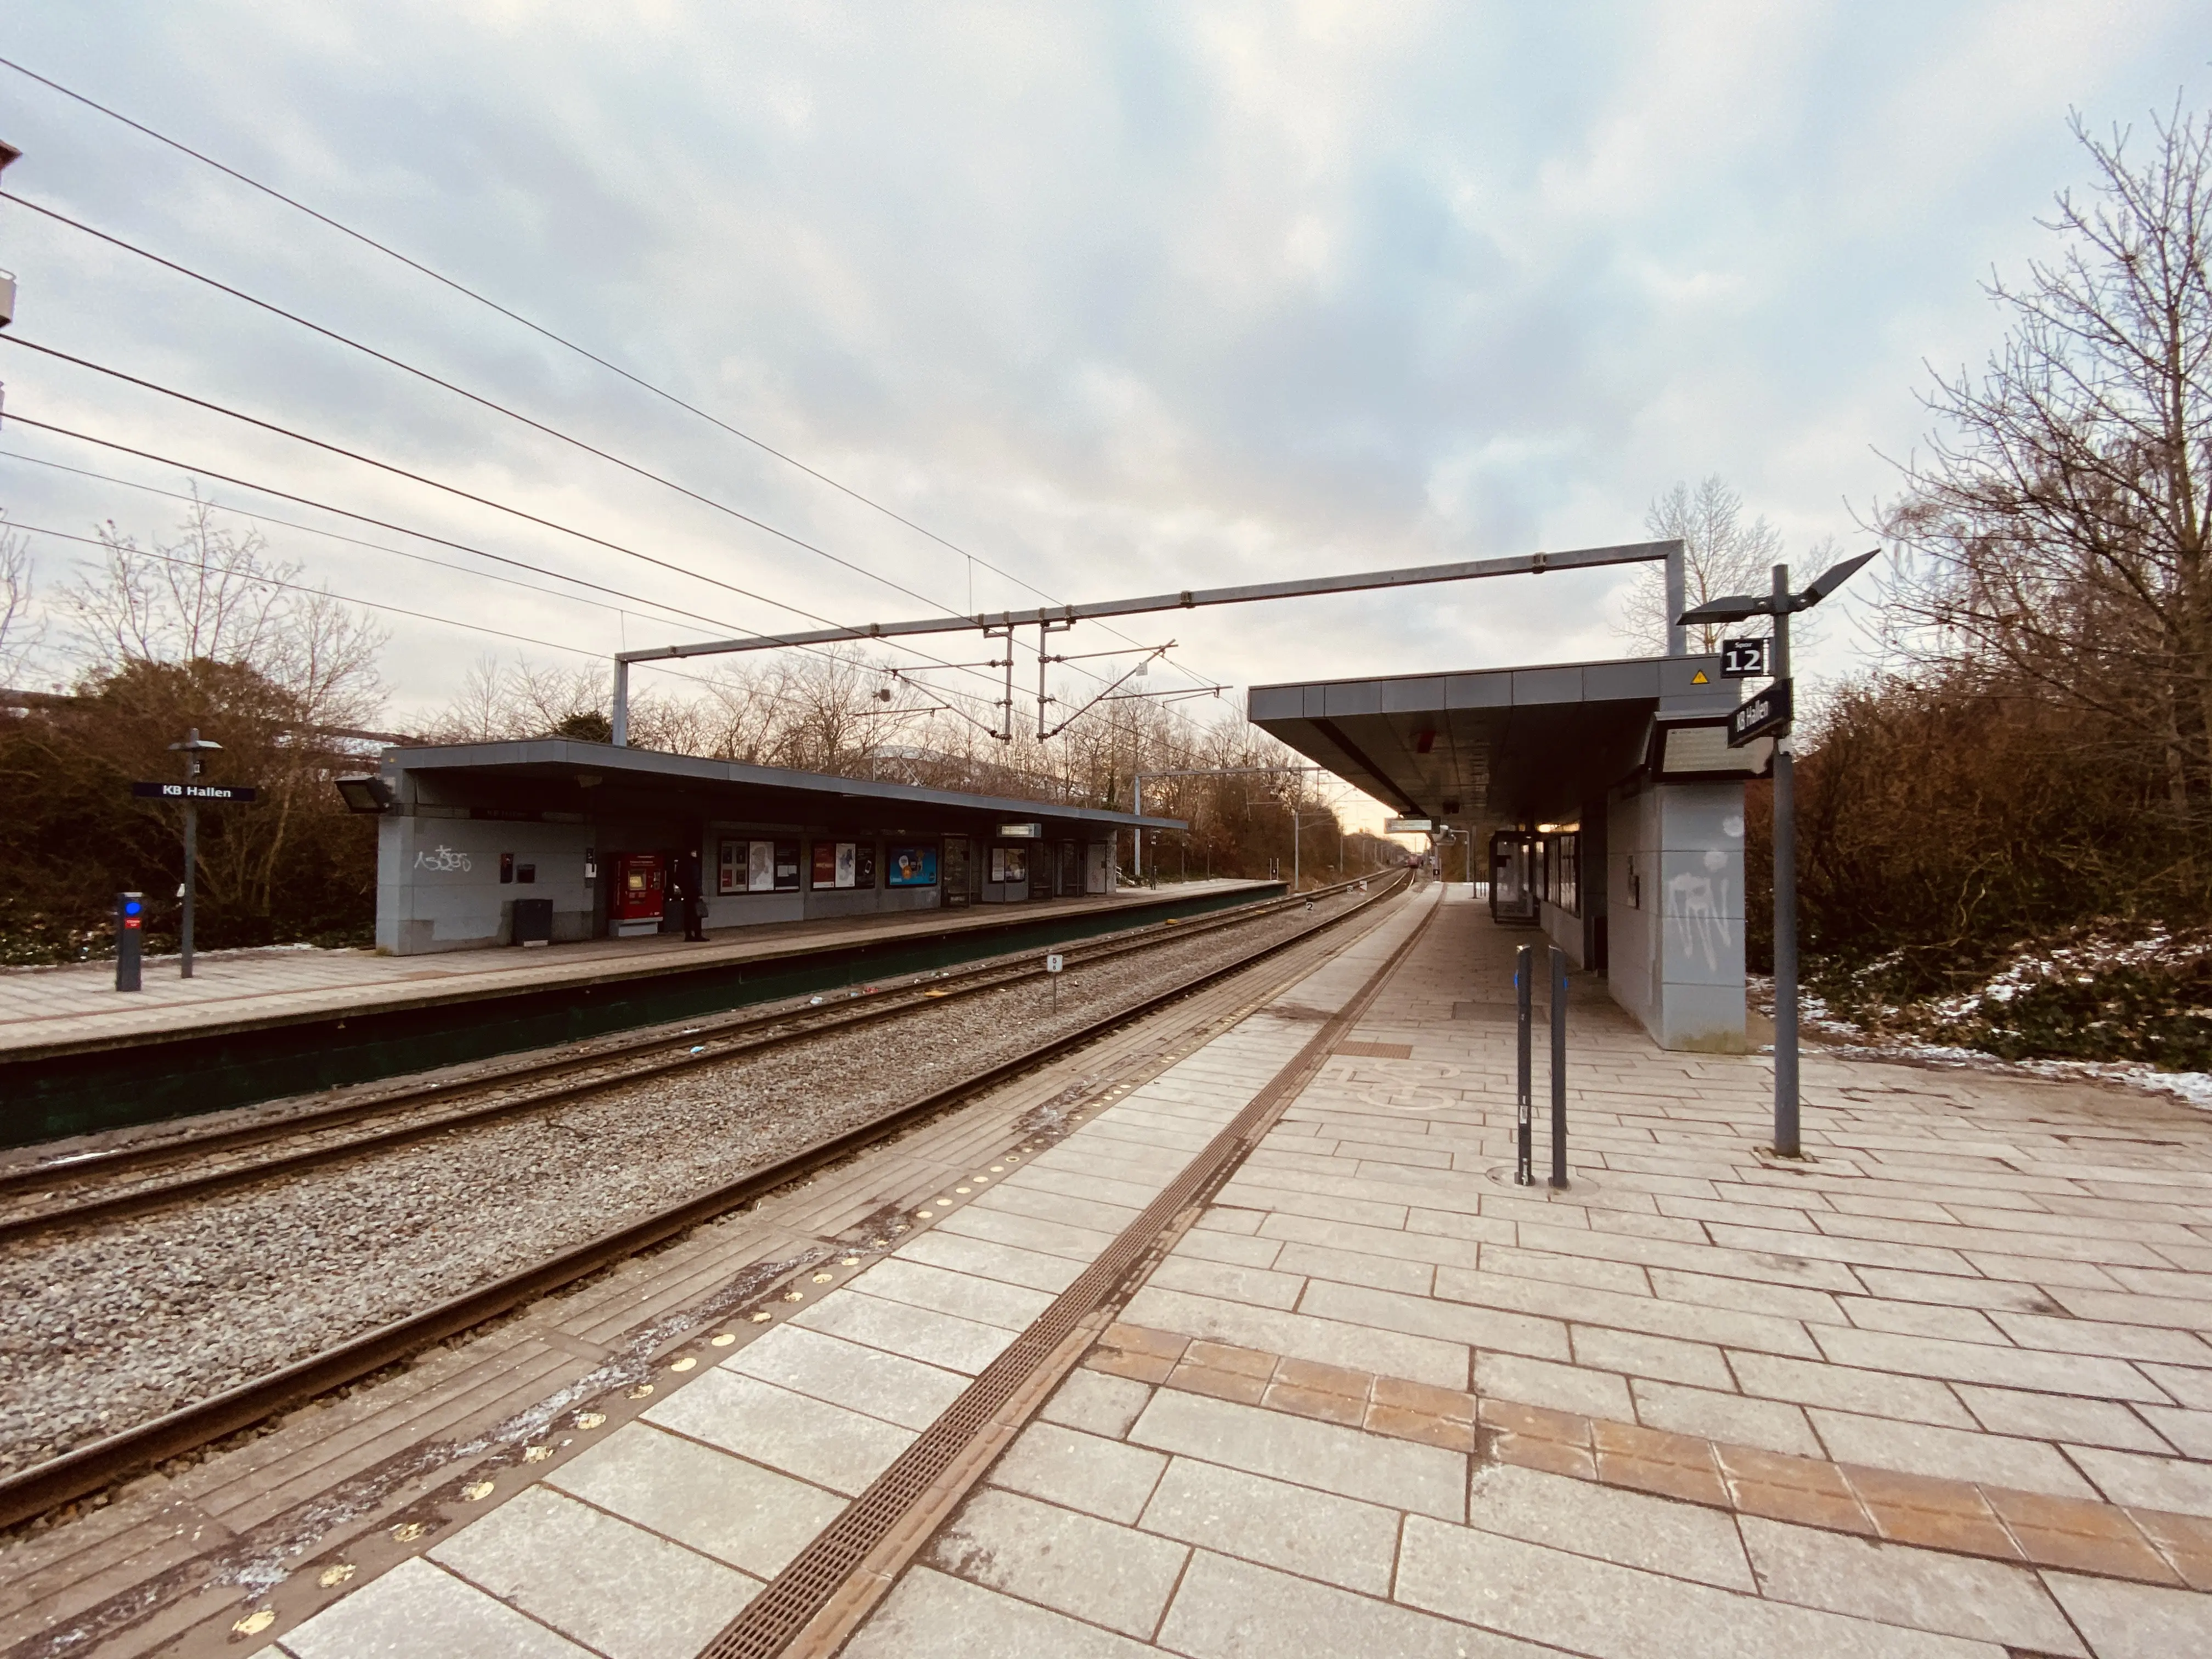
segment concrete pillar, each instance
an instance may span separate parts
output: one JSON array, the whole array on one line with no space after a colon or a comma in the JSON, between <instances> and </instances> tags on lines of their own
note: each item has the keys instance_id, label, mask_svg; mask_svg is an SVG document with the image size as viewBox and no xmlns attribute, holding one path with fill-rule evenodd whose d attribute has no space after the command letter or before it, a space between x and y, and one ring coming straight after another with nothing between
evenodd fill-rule
<instances>
[{"instance_id":1,"label":"concrete pillar","mask_svg":"<svg viewBox=\"0 0 2212 1659\"><path fill-rule=\"evenodd\" d=\"M1744 1052L1746 1041L1743 785L1717 781L1650 785L1613 799L1607 813L1608 984L1615 1000L1638 1018L1662 1048L1676 1051Z\"/></svg>"}]
</instances>

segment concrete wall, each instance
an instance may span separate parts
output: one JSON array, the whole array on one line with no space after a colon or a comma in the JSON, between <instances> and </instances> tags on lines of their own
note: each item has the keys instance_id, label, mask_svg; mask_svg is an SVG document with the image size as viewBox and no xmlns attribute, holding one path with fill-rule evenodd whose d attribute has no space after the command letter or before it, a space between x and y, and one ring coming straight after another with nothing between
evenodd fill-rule
<instances>
[{"instance_id":1,"label":"concrete wall","mask_svg":"<svg viewBox=\"0 0 2212 1659\"><path fill-rule=\"evenodd\" d=\"M1548 900L1540 902L1541 930L1550 941L1562 949L1573 969L1581 970L1588 966L1584 941L1584 925L1582 918Z\"/></svg>"},{"instance_id":2,"label":"concrete wall","mask_svg":"<svg viewBox=\"0 0 2212 1659\"><path fill-rule=\"evenodd\" d=\"M590 824L484 821L459 817L390 815L380 819L376 946L392 954L413 954L506 945L511 938L512 902L518 898L551 898L554 939L592 938L597 928L594 893L584 879L585 859L594 833ZM535 884L500 883L501 854L536 866Z\"/></svg>"},{"instance_id":3,"label":"concrete wall","mask_svg":"<svg viewBox=\"0 0 2212 1659\"><path fill-rule=\"evenodd\" d=\"M553 901L553 939L563 941L599 937L605 932L604 890L611 853L697 845L708 887L705 925L711 929L933 909L943 903L944 887L889 888L885 848L892 842L929 837L869 837L841 831L819 840L873 840L877 852L874 888L816 889L808 885L814 836L790 826L712 822L675 824L628 818L598 823L474 820L465 809L416 801L414 813L387 815L380 820L376 946L391 954L407 955L507 945L512 940L512 905L517 898L548 898ZM719 842L723 837L793 839L801 842L801 887L794 891L716 893ZM1021 902L1033 890L1029 884L981 884L975 896L981 902ZM501 854L535 867L535 883L501 883ZM599 881L587 884L584 876L587 852L598 857ZM672 909L662 931L681 931Z\"/></svg>"},{"instance_id":4,"label":"concrete wall","mask_svg":"<svg viewBox=\"0 0 2212 1659\"><path fill-rule=\"evenodd\" d=\"M1616 1001L1638 1018L1663 1048L1738 1053L1745 1050L1743 787L1740 782L1650 785L1613 799L1607 811L1607 900L1609 931L1608 985Z\"/></svg>"}]
</instances>

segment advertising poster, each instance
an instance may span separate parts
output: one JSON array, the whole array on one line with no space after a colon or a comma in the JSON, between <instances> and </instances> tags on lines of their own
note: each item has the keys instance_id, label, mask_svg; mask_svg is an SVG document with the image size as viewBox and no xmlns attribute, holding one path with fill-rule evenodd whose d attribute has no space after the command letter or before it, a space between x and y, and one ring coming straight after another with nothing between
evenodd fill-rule
<instances>
[{"instance_id":1,"label":"advertising poster","mask_svg":"<svg viewBox=\"0 0 2212 1659\"><path fill-rule=\"evenodd\" d=\"M800 885L800 842L793 840L769 842L773 850L773 888L776 890L797 891Z\"/></svg>"},{"instance_id":2,"label":"advertising poster","mask_svg":"<svg viewBox=\"0 0 2212 1659\"><path fill-rule=\"evenodd\" d=\"M775 886L775 845L772 841L755 840L749 843L748 879L746 885L748 891L773 891Z\"/></svg>"},{"instance_id":3,"label":"advertising poster","mask_svg":"<svg viewBox=\"0 0 2212 1659\"><path fill-rule=\"evenodd\" d=\"M1007 883L1018 884L1027 881L1027 867L1028 848L1016 847L1003 848L1004 875L1000 878Z\"/></svg>"},{"instance_id":4,"label":"advertising poster","mask_svg":"<svg viewBox=\"0 0 2212 1659\"><path fill-rule=\"evenodd\" d=\"M938 875L937 849L933 846L924 845L892 846L889 850L888 885L896 888L929 886L936 884Z\"/></svg>"},{"instance_id":5,"label":"advertising poster","mask_svg":"<svg viewBox=\"0 0 2212 1659\"><path fill-rule=\"evenodd\" d=\"M877 884L875 843L872 842L856 843L854 885L860 888L873 890Z\"/></svg>"},{"instance_id":6,"label":"advertising poster","mask_svg":"<svg viewBox=\"0 0 2212 1659\"><path fill-rule=\"evenodd\" d=\"M817 841L812 846L810 885L817 890L847 884L836 879L841 849L836 843Z\"/></svg>"},{"instance_id":7,"label":"advertising poster","mask_svg":"<svg viewBox=\"0 0 2212 1659\"><path fill-rule=\"evenodd\" d=\"M835 844L834 885L841 889L849 889L855 886L856 843L847 842Z\"/></svg>"},{"instance_id":8,"label":"advertising poster","mask_svg":"<svg viewBox=\"0 0 2212 1659\"><path fill-rule=\"evenodd\" d=\"M1001 884L1007 880L1008 849L994 847L989 850L988 880L995 884Z\"/></svg>"}]
</instances>

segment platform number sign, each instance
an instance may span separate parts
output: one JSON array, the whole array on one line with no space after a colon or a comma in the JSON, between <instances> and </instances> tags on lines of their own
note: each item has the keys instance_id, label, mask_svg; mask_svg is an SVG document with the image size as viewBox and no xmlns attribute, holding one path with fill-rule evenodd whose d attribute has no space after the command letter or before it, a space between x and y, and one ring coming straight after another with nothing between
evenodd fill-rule
<instances>
[{"instance_id":1,"label":"platform number sign","mask_svg":"<svg viewBox=\"0 0 2212 1659\"><path fill-rule=\"evenodd\" d=\"M1765 677L1770 674L1770 638L1762 637L1723 640L1720 672L1723 678L1747 678Z\"/></svg>"},{"instance_id":2,"label":"platform number sign","mask_svg":"<svg viewBox=\"0 0 2212 1659\"><path fill-rule=\"evenodd\" d=\"M1045 959L1045 966L1047 973L1056 975L1063 970L1063 957L1058 953L1048 953Z\"/></svg>"}]
</instances>

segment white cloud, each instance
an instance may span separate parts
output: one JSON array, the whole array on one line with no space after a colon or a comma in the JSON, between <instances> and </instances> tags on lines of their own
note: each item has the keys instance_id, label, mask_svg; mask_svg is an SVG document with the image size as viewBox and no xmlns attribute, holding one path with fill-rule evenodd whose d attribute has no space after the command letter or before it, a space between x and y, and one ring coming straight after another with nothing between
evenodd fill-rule
<instances>
[{"instance_id":1,"label":"white cloud","mask_svg":"<svg viewBox=\"0 0 2212 1659\"><path fill-rule=\"evenodd\" d=\"M2079 172L2063 115L2130 119L2204 80L2193 14L2179 3L1602 7L1291 5L1000 7L273 3L265 0L88 0L12 15L9 54L256 173L622 362L1060 596L1093 596L1637 537L1650 499L1677 479L1723 472L1802 549L1846 522L1920 430L1921 362L1978 358L1996 329L1974 284L2038 246L2033 216ZM6 80L5 136L27 151L9 183L639 460L943 602L965 607L970 572L960 557L327 231L15 77ZM18 331L191 388L842 619L900 615L915 601L3 206L0 237L22 283ZM1592 576L1162 621L1203 674L1235 681L1607 654L1612 578ZM97 430L609 580L750 627L783 614L18 353L0 355L10 411L62 410ZM473 619L517 602L467 581L301 539L286 546L334 585ZM167 511L131 495L0 459L0 500L20 519L157 528ZM404 624L392 662L408 702L436 704L477 651L465 635ZM601 650L649 624L531 599L527 628ZM110 460L10 426L0 445L173 484L173 471ZM984 573L975 604L1024 597Z\"/></svg>"}]
</instances>

